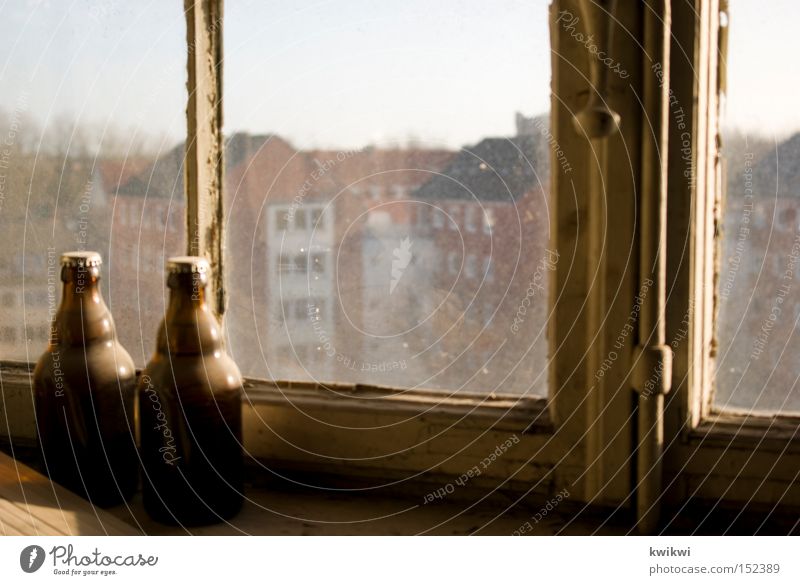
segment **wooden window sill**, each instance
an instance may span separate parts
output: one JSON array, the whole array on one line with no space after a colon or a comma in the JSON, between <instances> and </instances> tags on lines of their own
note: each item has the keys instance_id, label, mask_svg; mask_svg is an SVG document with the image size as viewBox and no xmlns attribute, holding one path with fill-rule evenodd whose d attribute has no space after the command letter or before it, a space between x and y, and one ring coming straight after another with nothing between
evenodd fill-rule
<instances>
[{"instance_id":1,"label":"wooden window sill","mask_svg":"<svg viewBox=\"0 0 800 585\"><path fill-rule=\"evenodd\" d=\"M390 535L434 534L443 535L490 534L510 535L533 515L528 509L503 512L508 503L494 500L478 507L462 500L425 505L420 497L412 501L407 498L366 495L358 491L284 491L252 487L246 490L247 501L242 511L230 521L203 527L169 526L153 522L144 511L139 493L128 503L105 511L54 483L35 470L0 451L0 534L10 536L147 535ZM554 534L565 525L564 518L554 515L536 524L531 534ZM587 523L575 522L569 533L586 533Z\"/></svg>"},{"instance_id":2,"label":"wooden window sill","mask_svg":"<svg viewBox=\"0 0 800 585\"><path fill-rule=\"evenodd\" d=\"M93 507L89 502L56 484L26 465L0 452L0 534L10 536L113 535L137 535L139 531L110 512Z\"/></svg>"},{"instance_id":3,"label":"wooden window sill","mask_svg":"<svg viewBox=\"0 0 800 585\"><path fill-rule=\"evenodd\" d=\"M139 493L130 503L107 510L95 509L89 502L51 482L36 471L0 452L0 534L14 536L143 535L512 535L522 530L527 535L585 535L596 534L621 535L634 533L632 520L625 512L588 508L565 501L537 522L531 520L542 508L542 498L514 507L501 493L486 499L462 493L455 498L426 505L421 497L376 495L358 490L314 490L297 488L290 490L250 486L246 491L247 501L242 511L230 521L203 527L169 526L153 522L144 511ZM716 520L705 519L701 528L693 523L700 514L681 506L682 514L670 522L667 534L720 533L723 529L730 532L734 521L748 520L736 509L734 520L724 516ZM786 527L763 526L763 516L756 516L756 524L742 526L742 534L753 534L756 526L761 533L786 534Z\"/></svg>"}]
</instances>

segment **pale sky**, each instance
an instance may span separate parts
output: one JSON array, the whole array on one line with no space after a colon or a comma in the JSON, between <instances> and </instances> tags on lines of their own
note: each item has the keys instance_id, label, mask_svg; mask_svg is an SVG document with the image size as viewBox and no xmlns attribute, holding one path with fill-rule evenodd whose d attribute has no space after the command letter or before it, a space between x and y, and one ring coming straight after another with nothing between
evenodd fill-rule
<instances>
[{"instance_id":1,"label":"pale sky","mask_svg":"<svg viewBox=\"0 0 800 585\"><path fill-rule=\"evenodd\" d=\"M462 146L486 136L513 135L516 110L532 116L549 108L550 56L546 17L548 0L453 0L441 1L419 0L225 0L225 131L276 132L301 147L320 146L352 147L413 139L432 145ZM26 112L52 127L59 119L94 127L98 135L106 125L124 129L126 138L142 134L167 136L166 148L182 138L185 126L185 28L181 0L0 0L0 108ZM792 29L800 7L790 0L732 0L727 124L782 135L800 128L800 109L796 105L800 81L791 69L800 41Z\"/></svg>"},{"instance_id":2,"label":"pale sky","mask_svg":"<svg viewBox=\"0 0 800 585\"><path fill-rule=\"evenodd\" d=\"M797 24L800 19L800 3L796 0L730 0L730 22L728 68L728 95L723 119L726 126L782 138L800 129L800 66L797 59L800 54L800 35L797 30Z\"/></svg>"}]
</instances>

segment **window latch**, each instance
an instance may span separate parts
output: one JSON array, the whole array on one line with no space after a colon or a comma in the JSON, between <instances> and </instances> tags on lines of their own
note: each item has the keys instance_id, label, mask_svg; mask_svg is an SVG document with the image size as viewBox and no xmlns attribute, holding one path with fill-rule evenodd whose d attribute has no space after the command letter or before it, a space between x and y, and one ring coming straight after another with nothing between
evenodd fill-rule
<instances>
[{"instance_id":1,"label":"window latch","mask_svg":"<svg viewBox=\"0 0 800 585\"><path fill-rule=\"evenodd\" d=\"M638 346L634 348L633 355L632 384L634 389L641 395L645 397L656 394L666 395L672 386L672 361L673 355L672 348L668 345L652 345L650 346Z\"/></svg>"}]
</instances>

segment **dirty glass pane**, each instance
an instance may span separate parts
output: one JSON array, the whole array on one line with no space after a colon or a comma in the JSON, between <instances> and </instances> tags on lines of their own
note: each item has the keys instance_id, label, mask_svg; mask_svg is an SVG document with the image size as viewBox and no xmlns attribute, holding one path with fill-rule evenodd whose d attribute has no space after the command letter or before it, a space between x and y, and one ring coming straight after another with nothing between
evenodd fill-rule
<instances>
[{"instance_id":1,"label":"dirty glass pane","mask_svg":"<svg viewBox=\"0 0 800 585\"><path fill-rule=\"evenodd\" d=\"M726 98L723 139L724 156L725 200L719 281L719 311L716 389L714 403L717 408L774 412L800 412L800 389L797 384L800 373L800 337L797 333L800 316L800 112L795 103L800 85L796 76L787 76L781 60L774 56L795 54L800 46L793 24L800 15L800 5L783 0L772 6L782 18L776 19L766 14L759 3L745 0L731 0L729 19L730 39L727 65L729 84Z\"/></svg>"},{"instance_id":2,"label":"dirty glass pane","mask_svg":"<svg viewBox=\"0 0 800 585\"><path fill-rule=\"evenodd\" d=\"M559 256L548 248L550 233L548 197L550 51L546 1L402 3L348 2L231 2L226 4L225 119L227 182L228 311L226 320L232 353L246 374L263 378L350 382L448 392L505 393L534 396L546 395L548 282Z\"/></svg>"}]
</instances>

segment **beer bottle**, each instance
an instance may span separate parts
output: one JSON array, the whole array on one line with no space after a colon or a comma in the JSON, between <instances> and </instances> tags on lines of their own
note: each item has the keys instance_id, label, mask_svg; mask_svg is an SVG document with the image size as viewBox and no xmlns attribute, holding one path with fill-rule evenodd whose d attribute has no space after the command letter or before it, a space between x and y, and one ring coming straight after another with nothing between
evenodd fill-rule
<instances>
[{"instance_id":1,"label":"beer bottle","mask_svg":"<svg viewBox=\"0 0 800 585\"><path fill-rule=\"evenodd\" d=\"M242 378L237 366L225 351L220 327L207 302L206 287L209 277L209 264L204 258L188 256L171 258L167 264L167 283L170 293L165 317L159 328L155 353L143 372L138 385L140 421L143 498L145 509L156 520L170 524L192 525L209 524L229 518L238 512L243 502L242 418L241 409Z\"/></svg>"},{"instance_id":2,"label":"beer bottle","mask_svg":"<svg viewBox=\"0 0 800 585\"><path fill-rule=\"evenodd\" d=\"M43 467L52 480L87 498L95 505L107 507L125 502L135 493L138 480L138 458L134 436L135 370L131 357L117 340L113 318L102 297L99 284L101 259L96 252L68 252L61 256L62 299L52 322L48 347L37 363L34 373L34 391L37 431Z\"/></svg>"}]
</instances>

